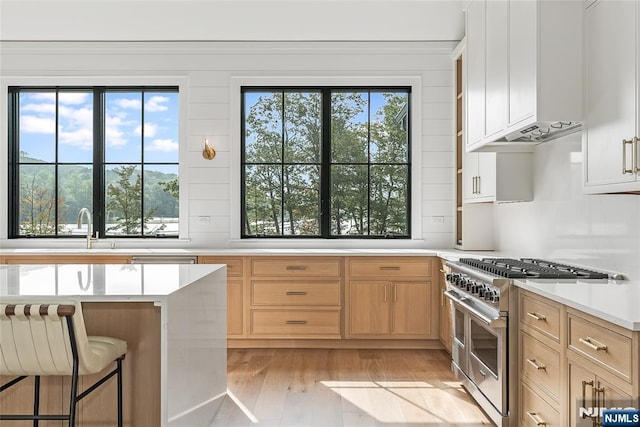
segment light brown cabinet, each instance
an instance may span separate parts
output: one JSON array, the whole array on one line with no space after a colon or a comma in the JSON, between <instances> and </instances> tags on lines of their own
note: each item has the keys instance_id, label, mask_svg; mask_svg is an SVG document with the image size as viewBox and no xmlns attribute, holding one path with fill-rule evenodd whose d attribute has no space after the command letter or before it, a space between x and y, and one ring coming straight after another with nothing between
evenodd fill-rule
<instances>
[{"instance_id":1,"label":"light brown cabinet","mask_svg":"<svg viewBox=\"0 0 640 427\"><path fill-rule=\"evenodd\" d=\"M519 425L526 426L546 425L551 426L563 426L563 404L562 406L564 365L561 361L565 359L561 342L562 320L563 307L559 304L534 294L521 290L519 294L519 306L518 363L520 379L519 392Z\"/></svg>"},{"instance_id":2,"label":"light brown cabinet","mask_svg":"<svg viewBox=\"0 0 640 427\"><path fill-rule=\"evenodd\" d=\"M249 298L246 302L249 318L248 338L287 339L341 339L342 280L342 260L338 257L311 257L294 256L290 257L250 257Z\"/></svg>"},{"instance_id":3,"label":"light brown cabinet","mask_svg":"<svg viewBox=\"0 0 640 427\"><path fill-rule=\"evenodd\" d=\"M245 336L244 323L244 306L245 294L244 267L245 257L205 256L198 256L198 262L202 264L225 264L227 267L227 335L232 338Z\"/></svg>"},{"instance_id":4,"label":"light brown cabinet","mask_svg":"<svg viewBox=\"0 0 640 427\"><path fill-rule=\"evenodd\" d=\"M590 364L583 364L578 358L570 358L568 362L569 384L568 400L569 406L569 425L583 427L595 427L601 425L602 420L599 408L612 406L619 407L638 407L638 398L633 399L630 394L624 391L624 387L617 386L607 380L607 376L601 376L592 370Z\"/></svg>"},{"instance_id":5,"label":"light brown cabinet","mask_svg":"<svg viewBox=\"0 0 640 427\"><path fill-rule=\"evenodd\" d=\"M440 260L441 266L439 277L439 310L440 340L447 351L451 354L452 350L453 336L453 305L450 299L444 297L444 292L446 289L446 274L450 272L450 268L446 266L444 261Z\"/></svg>"},{"instance_id":6,"label":"light brown cabinet","mask_svg":"<svg viewBox=\"0 0 640 427\"><path fill-rule=\"evenodd\" d=\"M432 321L433 313L438 313L437 306L433 308L434 300L433 295L434 291L431 279L431 258L392 257L374 258L347 258L346 311L345 317L346 325L345 338L369 338L420 339L437 338L438 334L434 332Z\"/></svg>"},{"instance_id":7,"label":"light brown cabinet","mask_svg":"<svg viewBox=\"0 0 640 427\"><path fill-rule=\"evenodd\" d=\"M600 408L615 407L638 407L640 387L639 357L640 333L631 331L567 306L521 289L519 293L519 357L520 388L519 425L533 425L591 427L601 425Z\"/></svg>"}]
</instances>

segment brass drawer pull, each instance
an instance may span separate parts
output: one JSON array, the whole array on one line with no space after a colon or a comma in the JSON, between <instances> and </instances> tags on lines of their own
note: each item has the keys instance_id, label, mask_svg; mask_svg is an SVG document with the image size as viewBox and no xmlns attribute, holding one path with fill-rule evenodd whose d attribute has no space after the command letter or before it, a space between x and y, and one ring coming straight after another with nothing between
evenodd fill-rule
<instances>
[{"instance_id":1,"label":"brass drawer pull","mask_svg":"<svg viewBox=\"0 0 640 427\"><path fill-rule=\"evenodd\" d=\"M302 296L307 295L307 292L305 291L286 291L286 295L289 296Z\"/></svg>"},{"instance_id":2,"label":"brass drawer pull","mask_svg":"<svg viewBox=\"0 0 640 427\"><path fill-rule=\"evenodd\" d=\"M535 312L527 312L527 315L532 318L538 321L546 321L546 316L539 314Z\"/></svg>"},{"instance_id":3,"label":"brass drawer pull","mask_svg":"<svg viewBox=\"0 0 640 427\"><path fill-rule=\"evenodd\" d=\"M288 325L302 325L307 324L307 321L305 320L287 320L285 323Z\"/></svg>"},{"instance_id":4,"label":"brass drawer pull","mask_svg":"<svg viewBox=\"0 0 640 427\"><path fill-rule=\"evenodd\" d=\"M288 266L287 265L286 270L304 270L308 267L304 266Z\"/></svg>"},{"instance_id":5,"label":"brass drawer pull","mask_svg":"<svg viewBox=\"0 0 640 427\"><path fill-rule=\"evenodd\" d=\"M594 339L590 337L586 337L588 338L579 338L579 342L585 345L591 349L595 351L603 351L607 352L607 345L601 343Z\"/></svg>"},{"instance_id":6,"label":"brass drawer pull","mask_svg":"<svg viewBox=\"0 0 640 427\"><path fill-rule=\"evenodd\" d=\"M382 266L381 265L380 270L400 270L400 267L398 266Z\"/></svg>"},{"instance_id":7,"label":"brass drawer pull","mask_svg":"<svg viewBox=\"0 0 640 427\"><path fill-rule=\"evenodd\" d=\"M536 412L531 412L527 411L527 414L532 420L535 424L537 426L546 426L547 424L546 422L542 420Z\"/></svg>"},{"instance_id":8,"label":"brass drawer pull","mask_svg":"<svg viewBox=\"0 0 640 427\"><path fill-rule=\"evenodd\" d=\"M638 153L640 150L640 146L639 148L640 142L640 138L638 137L634 137L633 142L634 140L633 151L633 161L634 167L633 169L635 173L636 173L640 172L640 167L638 161Z\"/></svg>"},{"instance_id":9,"label":"brass drawer pull","mask_svg":"<svg viewBox=\"0 0 640 427\"><path fill-rule=\"evenodd\" d=\"M622 173L623 175L628 174L633 174L634 172L635 163L633 159L632 160L632 164L631 169L627 169L627 161L626 146L627 144L632 145L632 149L633 149L634 139L627 140L623 139L622 142ZM635 148L633 151L635 152Z\"/></svg>"},{"instance_id":10,"label":"brass drawer pull","mask_svg":"<svg viewBox=\"0 0 640 427\"><path fill-rule=\"evenodd\" d=\"M546 366L537 362L536 359L528 359L528 358L525 360L537 370L546 370Z\"/></svg>"}]
</instances>

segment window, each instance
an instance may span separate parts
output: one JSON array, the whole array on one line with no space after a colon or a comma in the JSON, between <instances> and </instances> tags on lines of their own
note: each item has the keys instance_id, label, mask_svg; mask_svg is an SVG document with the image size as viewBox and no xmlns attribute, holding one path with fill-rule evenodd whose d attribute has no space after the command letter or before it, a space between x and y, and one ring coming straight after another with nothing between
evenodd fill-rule
<instances>
[{"instance_id":1,"label":"window","mask_svg":"<svg viewBox=\"0 0 640 427\"><path fill-rule=\"evenodd\" d=\"M410 238L410 88L270 88L242 87L242 182L241 237L404 238Z\"/></svg>"},{"instance_id":2,"label":"window","mask_svg":"<svg viewBox=\"0 0 640 427\"><path fill-rule=\"evenodd\" d=\"M77 226L78 213L83 206L93 212L93 230L106 237L178 237L178 227L178 87L9 87L9 237L57 237L84 236L87 229L79 230Z\"/></svg>"}]
</instances>

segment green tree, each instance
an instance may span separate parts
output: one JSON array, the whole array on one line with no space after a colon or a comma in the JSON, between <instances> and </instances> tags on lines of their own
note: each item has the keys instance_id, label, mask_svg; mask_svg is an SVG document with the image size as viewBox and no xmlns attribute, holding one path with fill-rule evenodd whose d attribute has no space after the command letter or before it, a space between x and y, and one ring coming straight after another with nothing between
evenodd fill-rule
<instances>
[{"instance_id":1,"label":"green tree","mask_svg":"<svg viewBox=\"0 0 640 427\"><path fill-rule=\"evenodd\" d=\"M53 235L56 231L55 207L56 203L55 194L53 190L53 175L49 167L40 167L35 166L28 168L22 168L20 178L20 233L26 235ZM58 202L63 205L63 200L59 198Z\"/></svg>"},{"instance_id":2,"label":"green tree","mask_svg":"<svg viewBox=\"0 0 640 427\"><path fill-rule=\"evenodd\" d=\"M107 187L108 200L106 205L107 215L111 221L116 222L114 226L108 227L106 231L122 231L125 235L140 234L142 229L147 229L146 223L150 220L154 213L154 209L147 211L144 218L141 217L142 185L141 174L137 172L135 166L121 166L113 170L117 177L116 183L110 183Z\"/></svg>"}]
</instances>

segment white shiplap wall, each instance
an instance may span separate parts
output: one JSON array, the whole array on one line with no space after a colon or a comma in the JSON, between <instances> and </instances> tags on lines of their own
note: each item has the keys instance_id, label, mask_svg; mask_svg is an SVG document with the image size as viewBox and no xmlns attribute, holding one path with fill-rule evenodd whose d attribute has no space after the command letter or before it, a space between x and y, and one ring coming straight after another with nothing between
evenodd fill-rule
<instances>
[{"instance_id":1,"label":"white shiplap wall","mask_svg":"<svg viewBox=\"0 0 640 427\"><path fill-rule=\"evenodd\" d=\"M305 247L420 247L424 248L451 247L453 243L454 186L453 131L453 63L450 56L454 43L399 42L168 42L6 42L0 43L1 133L6 136L6 89L8 85L51 84L146 84L172 83L181 85L181 205L185 208L180 229L186 233L177 245L191 248L268 247L298 246ZM410 241L273 241L239 241L239 232L239 101L238 82L266 80L281 79L283 85L305 81L330 81L334 84L350 84L361 81L413 85L414 91L413 164L413 221L414 239ZM0 245L6 248L33 245L30 241L6 240L6 185L0 185ZM218 153L212 162L201 157L203 140L206 136ZM6 176L6 141L3 137L0 161L0 176ZM65 244L61 242L39 241L37 246ZM161 243L145 241L144 246Z\"/></svg>"}]
</instances>

